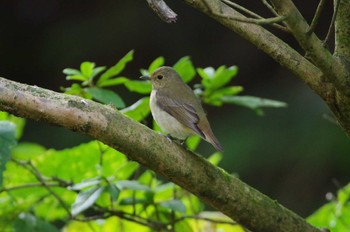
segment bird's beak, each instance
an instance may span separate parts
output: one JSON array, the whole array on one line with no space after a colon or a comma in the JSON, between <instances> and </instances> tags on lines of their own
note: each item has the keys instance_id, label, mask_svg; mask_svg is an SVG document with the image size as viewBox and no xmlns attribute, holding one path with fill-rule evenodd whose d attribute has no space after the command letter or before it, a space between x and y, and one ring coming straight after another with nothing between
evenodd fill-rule
<instances>
[{"instance_id":1,"label":"bird's beak","mask_svg":"<svg viewBox=\"0 0 350 232\"><path fill-rule=\"evenodd\" d=\"M141 76L140 79L145 80L149 80L152 79L148 76Z\"/></svg>"}]
</instances>

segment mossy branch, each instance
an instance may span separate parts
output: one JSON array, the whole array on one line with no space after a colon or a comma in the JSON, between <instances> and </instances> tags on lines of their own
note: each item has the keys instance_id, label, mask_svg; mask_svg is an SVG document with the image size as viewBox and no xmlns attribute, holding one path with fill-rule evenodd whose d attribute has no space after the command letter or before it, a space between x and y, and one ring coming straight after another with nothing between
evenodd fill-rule
<instances>
[{"instance_id":1,"label":"mossy branch","mask_svg":"<svg viewBox=\"0 0 350 232\"><path fill-rule=\"evenodd\" d=\"M204 202L222 212L249 229L255 231L290 231L319 232L319 230L313 227L300 217L238 179L228 174L223 170L214 166L202 157L186 150L175 143L171 143L165 136L160 135L143 125L125 116L114 108L75 96L58 93L35 86L31 86L0 78L0 110L9 112L15 115L49 123L91 136L124 153L129 159L134 160L148 167L164 177L196 195Z\"/></svg>"},{"instance_id":2,"label":"mossy branch","mask_svg":"<svg viewBox=\"0 0 350 232\"><path fill-rule=\"evenodd\" d=\"M343 59L350 65L350 10L350 0L334 0L335 10L336 11L337 9L337 13L335 23L335 56L341 57Z\"/></svg>"}]
</instances>

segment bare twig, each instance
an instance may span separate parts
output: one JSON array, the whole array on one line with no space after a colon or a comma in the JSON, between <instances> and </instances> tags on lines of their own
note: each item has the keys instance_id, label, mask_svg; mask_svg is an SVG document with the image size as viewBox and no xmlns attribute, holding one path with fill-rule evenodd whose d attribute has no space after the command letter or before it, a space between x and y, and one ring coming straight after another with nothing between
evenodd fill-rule
<instances>
[{"instance_id":1,"label":"bare twig","mask_svg":"<svg viewBox=\"0 0 350 232\"><path fill-rule=\"evenodd\" d=\"M229 19L235 20L240 22L249 23L260 25L274 24L275 23L281 22L287 17L285 16L280 16L269 18L256 19L248 18L235 17L222 15L223 17L227 17Z\"/></svg>"},{"instance_id":2,"label":"bare twig","mask_svg":"<svg viewBox=\"0 0 350 232\"><path fill-rule=\"evenodd\" d=\"M19 185L11 187L4 188L0 189L0 193L5 192L13 191L14 190L28 188L38 187L42 187L45 186L41 183L26 183L28 184ZM50 183L46 182L46 186L55 187L64 187L58 183Z\"/></svg>"},{"instance_id":3,"label":"bare twig","mask_svg":"<svg viewBox=\"0 0 350 232\"><path fill-rule=\"evenodd\" d=\"M252 17L256 18L258 20L263 20L266 18L264 18L258 14L254 12L253 12L246 8L236 3L232 2L228 0L220 0L224 3L232 7L237 9L246 14L251 16ZM271 27L272 26L283 31L288 32L288 28L287 28L279 24L275 23L271 23ZM237 21L239 21L238 19ZM259 24L258 22L257 24Z\"/></svg>"},{"instance_id":4,"label":"bare twig","mask_svg":"<svg viewBox=\"0 0 350 232\"><path fill-rule=\"evenodd\" d=\"M280 15L275 11L275 10L272 5L267 2L266 0L262 0L262 3L276 16Z\"/></svg>"},{"instance_id":5,"label":"bare twig","mask_svg":"<svg viewBox=\"0 0 350 232\"><path fill-rule=\"evenodd\" d=\"M177 14L162 0L147 0L148 3L152 10L164 21L168 23L176 22L177 18Z\"/></svg>"},{"instance_id":6,"label":"bare twig","mask_svg":"<svg viewBox=\"0 0 350 232\"><path fill-rule=\"evenodd\" d=\"M254 19L252 18L242 17L240 16L238 17L230 15L220 14L213 10L208 2L207 1L209 0L204 0L203 2L206 6L207 8L213 15L226 19L234 20L239 22L255 24L260 25L277 23L282 21L287 17L283 16L279 16L271 18Z\"/></svg>"},{"instance_id":7,"label":"bare twig","mask_svg":"<svg viewBox=\"0 0 350 232\"><path fill-rule=\"evenodd\" d=\"M246 14L251 16L257 18L261 19L262 17L254 12L236 3L229 0L220 0L224 3L228 5L241 11L242 12L246 13Z\"/></svg>"},{"instance_id":8,"label":"bare twig","mask_svg":"<svg viewBox=\"0 0 350 232\"><path fill-rule=\"evenodd\" d=\"M325 4L325 0L320 0L320 1L316 10L316 12L312 20L311 24L307 33L312 33L314 30L318 22L322 12L323 8Z\"/></svg>"},{"instance_id":9,"label":"bare twig","mask_svg":"<svg viewBox=\"0 0 350 232\"><path fill-rule=\"evenodd\" d=\"M330 25L328 29L327 35L326 36L323 42L323 46L327 46L325 45L327 44L331 33L333 29L335 20L338 10L340 3L341 0L336 0L335 3L334 11L332 17Z\"/></svg>"},{"instance_id":10,"label":"bare twig","mask_svg":"<svg viewBox=\"0 0 350 232\"><path fill-rule=\"evenodd\" d=\"M102 145L98 140L97 142L100 153L99 159L99 163L100 167L103 167L103 157L107 149L108 148L103 149L102 146Z\"/></svg>"},{"instance_id":11,"label":"bare twig","mask_svg":"<svg viewBox=\"0 0 350 232\"><path fill-rule=\"evenodd\" d=\"M42 185L42 186L46 188L51 195L56 198L56 199L64 209L71 218L71 213L69 209L65 204L63 200L53 191L47 183L46 180L46 178L42 176L38 169L31 163L31 161L22 162L14 159L12 159L10 160L16 163L16 164L21 166L31 172L37 179Z\"/></svg>"}]
</instances>

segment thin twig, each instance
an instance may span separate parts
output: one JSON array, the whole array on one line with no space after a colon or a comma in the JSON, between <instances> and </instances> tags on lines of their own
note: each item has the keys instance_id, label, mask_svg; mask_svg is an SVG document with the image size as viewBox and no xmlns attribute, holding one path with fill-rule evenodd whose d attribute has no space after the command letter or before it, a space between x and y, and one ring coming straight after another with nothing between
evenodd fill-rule
<instances>
[{"instance_id":1,"label":"thin twig","mask_svg":"<svg viewBox=\"0 0 350 232\"><path fill-rule=\"evenodd\" d=\"M235 8L248 15L257 19L266 19L264 18L258 14L236 3L232 2L228 0L220 0L224 3L232 7L233 8ZM271 26L272 26L283 31L288 32L289 32L288 28L285 27L281 25L276 23L272 23Z\"/></svg>"},{"instance_id":2,"label":"thin twig","mask_svg":"<svg viewBox=\"0 0 350 232\"><path fill-rule=\"evenodd\" d=\"M254 12L234 2L227 0L220 0L224 3L245 13L253 17L261 19L262 17Z\"/></svg>"},{"instance_id":3,"label":"thin twig","mask_svg":"<svg viewBox=\"0 0 350 232\"><path fill-rule=\"evenodd\" d=\"M41 183L29 183L27 184L26 184L10 187L0 189L0 193L5 192L13 191L14 190L28 188L38 187L42 187L45 186ZM50 183L46 182L46 185L52 187L64 187L58 183Z\"/></svg>"},{"instance_id":4,"label":"thin twig","mask_svg":"<svg viewBox=\"0 0 350 232\"><path fill-rule=\"evenodd\" d=\"M108 148L103 149L102 146L101 142L97 141L97 142L99 149L100 153L99 162L100 167L103 167L103 156Z\"/></svg>"},{"instance_id":5,"label":"thin twig","mask_svg":"<svg viewBox=\"0 0 350 232\"><path fill-rule=\"evenodd\" d=\"M287 17L285 15L269 18L257 19L249 18L239 17L235 17L227 15L223 15L215 14L220 17L229 19L245 23L249 23L253 24L262 25L271 24L281 22Z\"/></svg>"},{"instance_id":6,"label":"thin twig","mask_svg":"<svg viewBox=\"0 0 350 232\"><path fill-rule=\"evenodd\" d=\"M112 216L116 216L120 218L146 226L153 229L162 229L166 228L167 224L168 223L162 223L159 219L158 221L152 220L148 218L144 218L138 215L135 215L121 211L115 210L111 210L103 208L95 204L94 208L100 212L101 212L101 215L95 215L91 217L86 217L82 219L80 218L74 218L74 220L85 221L89 221L99 219L107 218Z\"/></svg>"},{"instance_id":7,"label":"thin twig","mask_svg":"<svg viewBox=\"0 0 350 232\"><path fill-rule=\"evenodd\" d=\"M47 184L45 178L46 180L46 178L42 176L38 169L31 163L31 161L22 162L14 159L10 159L14 162L18 165L19 165L31 172L43 186L44 187L47 189L50 194L52 194L64 209L70 217L72 216L70 211L68 207L66 206L64 202Z\"/></svg>"},{"instance_id":8,"label":"thin twig","mask_svg":"<svg viewBox=\"0 0 350 232\"><path fill-rule=\"evenodd\" d=\"M275 11L275 10L272 5L267 2L266 0L262 0L262 3L276 16L280 15Z\"/></svg>"},{"instance_id":9,"label":"thin twig","mask_svg":"<svg viewBox=\"0 0 350 232\"><path fill-rule=\"evenodd\" d=\"M177 14L162 0L147 0L148 3L152 10L164 21L168 23L176 22L177 18Z\"/></svg>"},{"instance_id":10,"label":"thin twig","mask_svg":"<svg viewBox=\"0 0 350 232\"><path fill-rule=\"evenodd\" d=\"M323 46L325 47L328 42L331 32L332 32L335 20L338 10L340 3L341 0L335 0L335 7L332 17L330 25L326 36L323 42Z\"/></svg>"},{"instance_id":11,"label":"thin twig","mask_svg":"<svg viewBox=\"0 0 350 232\"><path fill-rule=\"evenodd\" d=\"M309 34L313 32L314 31L316 26L319 21L321 14L325 4L325 0L320 0L320 1L316 10L316 12L313 18L310 26L307 33L309 33Z\"/></svg>"}]
</instances>

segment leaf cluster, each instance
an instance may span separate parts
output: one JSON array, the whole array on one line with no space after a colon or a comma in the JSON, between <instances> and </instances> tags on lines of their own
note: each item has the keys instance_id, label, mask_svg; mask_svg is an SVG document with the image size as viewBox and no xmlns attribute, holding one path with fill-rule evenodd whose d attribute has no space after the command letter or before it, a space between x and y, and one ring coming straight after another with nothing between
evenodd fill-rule
<instances>
[{"instance_id":1,"label":"leaf cluster","mask_svg":"<svg viewBox=\"0 0 350 232\"><path fill-rule=\"evenodd\" d=\"M76 95L95 100L105 104L111 104L133 119L140 121L150 113L149 106L149 97L144 97L132 105L126 107L124 101L117 93L106 88L122 85L132 92L149 95L152 89L150 82L127 77L121 74L125 69L127 64L133 60L134 51L132 50L125 55L114 65L108 69L104 66L95 67L95 63L86 61L80 65L80 70L69 68L63 70L67 80L77 81L67 88L62 88L65 93ZM233 66L227 67L223 65L215 69L211 67L202 68L194 66L189 56L185 56L180 59L172 66L180 75L186 84L192 81L198 75L201 79L200 84L194 84L194 91L204 104L216 106L221 106L224 104L234 104L246 107L255 110L259 115L263 115L263 107L287 107L286 103L274 100L251 96L236 96L243 91L243 87L239 86L229 85L237 75L238 71L238 66ZM149 75L157 69L165 64L165 58L161 56L150 63L148 68L139 69L142 75Z\"/></svg>"}]
</instances>

